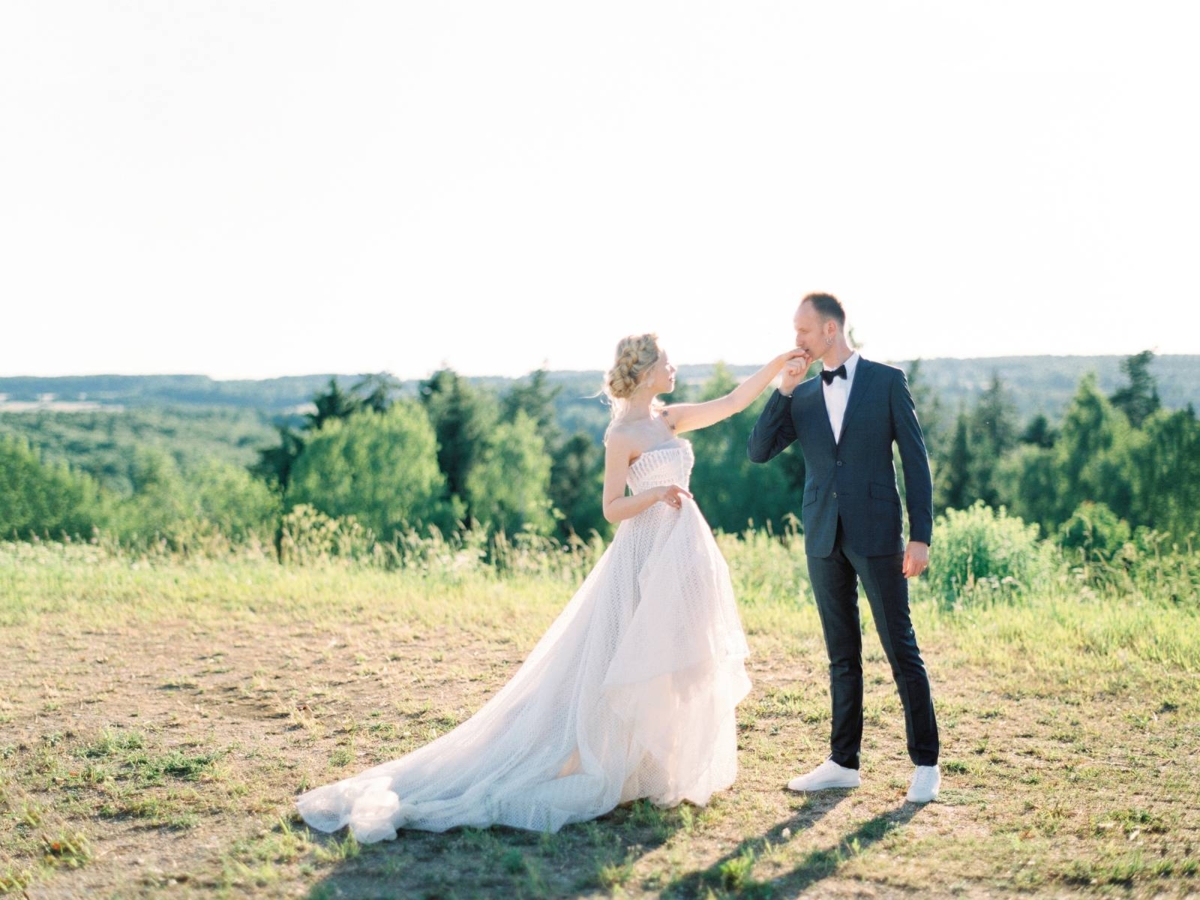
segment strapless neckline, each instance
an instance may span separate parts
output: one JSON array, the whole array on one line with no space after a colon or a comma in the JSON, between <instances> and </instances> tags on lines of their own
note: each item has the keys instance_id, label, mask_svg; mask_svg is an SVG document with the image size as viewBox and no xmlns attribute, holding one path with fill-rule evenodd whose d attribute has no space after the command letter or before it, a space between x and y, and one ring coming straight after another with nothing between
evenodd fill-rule
<instances>
[{"instance_id":1,"label":"strapless neckline","mask_svg":"<svg viewBox=\"0 0 1200 900\"><path fill-rule=\"evenodd\" d=\"M661 450L665 449L670 445L678 443L686 443L682 437L677 436L669 439L645 450L635 459L629 465L635 465L643 459L649 454Z\"/></svg>"}]
</instances>

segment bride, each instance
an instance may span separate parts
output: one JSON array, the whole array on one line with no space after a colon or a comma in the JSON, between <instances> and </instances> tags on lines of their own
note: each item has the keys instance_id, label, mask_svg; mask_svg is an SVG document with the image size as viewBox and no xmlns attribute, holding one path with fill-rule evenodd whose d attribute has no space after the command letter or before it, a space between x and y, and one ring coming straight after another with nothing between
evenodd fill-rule
<instances>
[{"instance_id":1,"label":"bride","mask_svg":"<svg viewBox=\"0 0 1200 900\"><path fill-rule=\"evenodd\" d=\"M603 387L613 402L613 419L606 436L603 506L606 519L620 524L610 545L576 593L509 682L468 721L411 754L298 796L298 812L311 827L328 832L347 825L361 843L394 838L399 828L441 831L457 826L486 827L497 824L546 832L600 816L623 802L645 797L665 808L685 800L704 806L714 792L729 787L736 777L736 705L751 688L743 666L747 651L726 564L687 486L693 462L692 445L678 436L720 421L746 408L783 368L805 365L801 350L781 354L727 395L704 403L663 405L656 395L673 390L676 371L653 333L623 338Z\"/></svg>"}]
</instances>

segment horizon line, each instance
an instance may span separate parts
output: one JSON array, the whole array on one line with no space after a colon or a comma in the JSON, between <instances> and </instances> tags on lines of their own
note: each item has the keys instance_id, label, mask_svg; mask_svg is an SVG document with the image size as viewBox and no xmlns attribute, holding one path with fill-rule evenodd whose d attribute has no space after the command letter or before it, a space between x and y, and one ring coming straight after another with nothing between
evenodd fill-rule
<instances>
[{"instance_id":1,"label":"horizon line","mask_svg":"<svg viewBox=\"0 0 1200 900\"><path fill-rule=\"evenodd\" d=\"M440 371L451 370L465 378L482 378L521 379L540 371L551 373L582 374L603 373L602 368L582 369L536 367L515 375L495 373L468 374L449 364L416 376L400 376L388 370L373 370L332 372L311 371L270 375L215 375L194 371L164 372L123 372L105 371L48 375L34 374L0 374L0 380L27 379L34 380L97 378L180 378L185 377L206 378L214 382L266 381L318 377L362 377L384 374L403 382L423 380ZM896 363L950 361L1042 359L1125 359L1145 351L1129 354L1098 353L1028 354L999 354L987 356L918 356L884 359L879 362ZM719 359L707 362L679 363L678 368L724 365L731 368L760 368L762 363L736 363ZM1200 353L1154 353L1155 359L1177 357L1200 357Z\"/></svg>"}]
</instances>

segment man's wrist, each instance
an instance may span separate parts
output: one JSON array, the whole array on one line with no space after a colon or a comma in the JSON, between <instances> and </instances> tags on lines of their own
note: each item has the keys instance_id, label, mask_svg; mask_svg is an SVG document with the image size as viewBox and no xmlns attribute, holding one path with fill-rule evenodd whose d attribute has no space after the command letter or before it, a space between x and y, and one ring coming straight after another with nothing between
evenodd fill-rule
<instances>
[{"instance_id":1,"label":"man's wrist","mask_svg":"<svg viewBox=\"0 0 1200 900\"><path fill-rule=\"evenodd\" d=\"M777 388L777 391L783 398L790 399L792 395L790 392L784 392L782 388Z\"/></svg>"}]
</instances>

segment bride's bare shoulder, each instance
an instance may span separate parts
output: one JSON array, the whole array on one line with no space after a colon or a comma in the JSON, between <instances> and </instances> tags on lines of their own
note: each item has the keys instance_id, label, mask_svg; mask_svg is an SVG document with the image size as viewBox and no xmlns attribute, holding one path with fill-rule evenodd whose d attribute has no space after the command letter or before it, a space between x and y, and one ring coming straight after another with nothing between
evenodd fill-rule
<instances>
[{"instance_id":1,"label":"bride's bare shoulder","mask_svg":"<svg viewBox=\"0 0 1200 900\"><path fill-rule=\"evenodd\" d=\"M626 424L622 423L614 423L609 429L604 440L606 455L611 459L615 461L619 460L629 464L636 460L652 443L647 440L646 430L641 423Z\"/></svg>"},{"instance_id":2,"label":"bride's bare shoulder","mask_svg":"<svg viewBox=\"0 0 1200 900\"><path fill-rule=\"evenodd\" d=\"M606 432L604 438L604 444L607 450L611 451L630 448L636 440L636 431L623 423L612 423Z\"/></svg>"}]
</instances>

